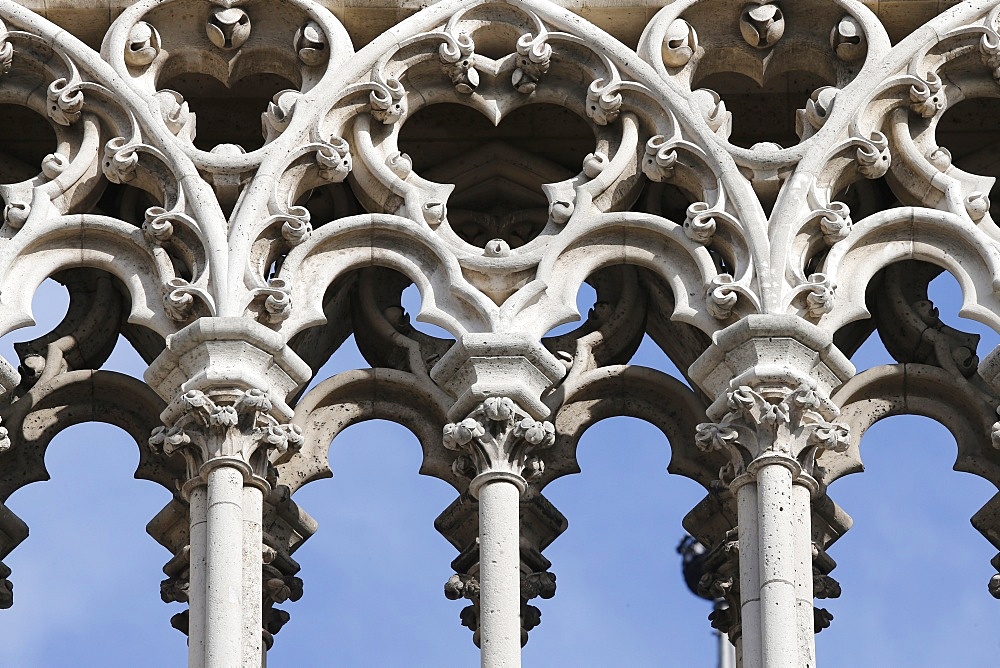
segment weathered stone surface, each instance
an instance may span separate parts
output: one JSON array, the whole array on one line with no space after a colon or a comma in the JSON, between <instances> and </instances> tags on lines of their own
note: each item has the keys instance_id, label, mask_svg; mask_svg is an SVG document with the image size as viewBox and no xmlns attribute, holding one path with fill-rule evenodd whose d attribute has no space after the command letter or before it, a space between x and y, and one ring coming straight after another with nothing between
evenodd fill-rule
<instances>
[{"instance_id":1,"label":"weathered stone surface","mask_svg":"<svg viewBox=\"0 0 1000 668\"><path fill-rule=\"evenodd\" d=\"M541 611L527 602L555 594L555 575L543 551L568 525L542 493L549 481L579 471L575 448L586 429L606 416L631 415L654 423L671 441L670 472L690 477L707 490L684 524L708 549L702 590L727 604L711 620L737 644L742 666L814 666L813 633L831 622L812 600L840 595L827 550L852 522L827 494L831 482L862 469L859 440L881 418L903 413L927 415L947 425L960 444L956 466L1000 485L1000 355L977 353L978 338L945 324L927 296L927 283L944 269L963 287L963 313L1000 330L1000 232L991 214L997 137L981 124L995 115L1000 56L996 3L682 0L673 3L539 0L362 2L165 0L45 3L0 1L0 327L4 333L30 323L33 290L50 276L67 286L71 309L52 333L17 345L19 360L0 361L0 499L45 476L44 449L58 431L83 420L103 420L125 428L141 447L139 474L176 493L148 529L171 553L160 596L190 605L171 622L189 636L189 665L255 667L290 614L273 606L303 595L293 554L318 527L290 498L304 485L329 476L328 446L350 424L376 418L401 422L421 440L423 472L450 483L459 495L436 524L459 552L445 594L471 603L460 614L489 666L513 666ZM340 374L304 391L312 376L351 333L373 368ZM144 383L99 370L121 333L150 365ZM679 367L683 379L628 364L646 333ZM898 363L857 374L847 358L875 332ZM25 539L28 528L0 504L0 558ZM1000 547L996 501L975 515L974 526ZM585 281L598 293L590 313L577 313L577 295ZM0 563L0 608L12 604L11 573ZM407 314L401 293L412 284L420 292L419 312ZM440 327L438 336L425 333L410 318ZM548 334L584 315L575 331Z\"/></svg>"}]
</instances>

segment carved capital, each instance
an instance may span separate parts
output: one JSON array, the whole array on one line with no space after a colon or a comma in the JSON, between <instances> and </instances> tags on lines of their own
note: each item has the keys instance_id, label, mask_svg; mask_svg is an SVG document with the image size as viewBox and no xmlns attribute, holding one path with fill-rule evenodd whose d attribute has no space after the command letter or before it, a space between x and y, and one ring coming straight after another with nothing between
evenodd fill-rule
<instances>
[{"instance_id":1,"label":"carved capital","mask_svg":"<svg viewBox=\"0 0 1000 668\"><path fill-rule=\"evenodd\" d=\"M742 384L726 394L728 411L719 422L698 424L695 443L704 451L721 450L730 456L730 464L720 472L720 479L728 483L736 476L747 471L752 462L767 457L782 457L797 461L799 470L811 476L815 473L815 460L825 449L841 453L848 447L850 434L848 425L832 421L840 414L838 408L827 398L820 396L815 389L804 384L792 389L773 386L752 387Z\"/></svg>"},{"instance_id":2,"label":"carved capital","mask_svg":"<svg viewBox=\"0 0 1000 668\"><path fill-rule=\"evenodd\" d=\"M171 425L158 427L152 433L148 442L154 450L169 456L177 452L183 455L188 465L188 475L190 479L198 477L206 466L222 459L244 463L255 478L266 479L270 453L279 455L302 444L301 430L298 426L280 423L272 414L272 404L263 390L253 388L246 390L215 391L210 395L198 390L188 390L177 401L181 408L180 416Z\"/></svg>"},{"instance_id":3,"label":"carved capital","mask_svg":"<svg viewBox=\"0 0 1000 668\"><path fill-rule=\"evenodd\" d=\"M469 488L474 496L489 476L505 475L521 488L525 489L525 479L531 479L544 472L544 463L535 453L551 446L555 441L555 428L551 422L536 420L508 397L488 397L462 421L445 425L443 432L443 443L446 448L462 453L453 464L454 473L468 477L475 474Z\"/></svg>"}]
</instances>

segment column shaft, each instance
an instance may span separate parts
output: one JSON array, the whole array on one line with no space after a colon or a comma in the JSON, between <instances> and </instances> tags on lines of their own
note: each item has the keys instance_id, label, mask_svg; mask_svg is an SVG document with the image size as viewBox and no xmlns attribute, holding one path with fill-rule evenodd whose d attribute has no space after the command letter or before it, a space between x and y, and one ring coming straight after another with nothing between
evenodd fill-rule
<instances>
[{"instance_id":1,"label":"column shaft","mask_svg":"<svg viewBox=\"0 0 1000 668\"><path fill-rule=\"evenodd\" d=\"M519 502L521 491L514 483L502 479L488 482L478 490L479 505L480 559L480 621L481 665L485 668L518 668L521 664L520 579L519 532Z\"/></svg>"},{"instance_id":2,"label":"column shaft","mask_svg":"<svg viewBox=\"0 0 1000 668\"><path fill-rule=\"evenodd\" d=\"M741 640L740 667L745 668L762 668L759 584L757 543L758 521L757 486L755 482L746 482L737 489L738 517L738 535L740 550Z\"/></svg>"},{"instance_id":3,"label":"column shaft","mask_svg":"<svg viewBox=\"0 0 1000 668\"><path fill-rule=\"evenodd\" d=\"M798 661L794 549L792 473L786 466L775 463L766 463L757 470L758 514L757 546L760 587L761 646L762 664L764 668L800 668ZM753 548L749 546L740 554Z\"/></svg>"},{"instance_id":4,"label":"column shaft","mask_svg":"<svg viewBox=\"0 0 1000 668\"><path fill-rule=\"evenodd\" d=\"M189 629L188 637L189 668L204 668L205 650L206 612L205 604L207 543L207 488L202 484L192 489L189 497L190 527L189 542L190 546L189 557Z\"/></svg>"},{"instance_id":5,"label":"column shaft","mask_svg":"<svg viewBox=\"0 0 1000 668\"><path fill-rule=\"evenodd\" d=\"M237 668L242 665L243 617L242 605L243 591L243 500L244 476L242 471L232 466L217 465L208 472L208 482L206 609L205 668Z\"/></svg>"},{"instance_id":6,"label":"column shaft","mask_svg":"<svg viewBox=\"0 0 1000 668\"><path fill-rule=\"evenodd\" d=\"M243 626L243 668L257 668L261 666L263 649L262 634L263 601L262 580L262 550L263 536L262 527L263 505L263 492L257 487L249 485L243 488L243 580L242 586Z\"/></svg>"},{"instance_id":7,"label":"column shaft","mask_svg":"<svg viewBox=\"0 0 1000 668\"><path fill-rule=\"evenodd\" d=\"M796 577L795 581L798 629L799 665L805 668L812 668L816 667L814 619L811 518L811 492L806 486L796 483L793 487L794 562Z\"/></svg>"}]
</instances>

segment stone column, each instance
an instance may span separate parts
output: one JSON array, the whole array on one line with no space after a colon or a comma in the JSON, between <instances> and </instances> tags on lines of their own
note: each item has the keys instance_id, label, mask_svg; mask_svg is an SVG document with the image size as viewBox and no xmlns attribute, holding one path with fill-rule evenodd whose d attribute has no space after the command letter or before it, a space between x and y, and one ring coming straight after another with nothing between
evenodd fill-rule
<instances>
[{"instance_id":1,"label":"stone column","mask_svg":"<svg viewBox=\"0 0 1000 668\"><path fill-rule=\"evenodd\" d=\"M255 389L216 391L211 396L199 390L189 390L165 411L174 420L154 432L149 443L169 455L179 451L187 459L190 479L183 488L190 507L190 574L189 665L207 668L259 668L262 660L262 529L263 496L270 488L266 478L269 456L301 441L301 436L292 426L279 423L271 414L272 406L263 390Z\"/></svg>"},{"instance_id":2,"label":"stone column","mask_svg":"<svg viewBox=\"0 0 1000 668\"><path fill-rule=\"evenodd\" d=\"M534 453L555 443L555 430L551 423L537 421L508 397L488 397L461 422L445 425L443 436L444 446L462 453L455 461L455 470L472 477L468 491L479 500L479 569L476 593L468 597L478 600L479 618L477 622L482 667L487 668L514 668L521 665L520 656L522 641L521 605L522 601L519 538L520 498L527 488L527 479L542 471L542 462ZM469 587L465 579L461 587Z\"/></svg>"},{"instance_id":3,"label":"stone column","mask_svg":"<svg viewBox=\"0 0 1000 668\"><path fill-rule=\"evenodd\" d=\"M189 665L201 668L261 668L264 660L263 617L265 559L273 550L263 544L264 499L272 489L268 481L271 463L302 442L299 428L286 423L292 414L283 399L309 376L309 368L286 349L280 337L272 331L241 319L205 318L167 339L167 350L150 366L146 379L165 399L175 393L161 416L164 426L154 430L149 444L169 456L178 453L187 462L187 478L181 493L188 502L189 526L189 582L186 594L188 602Z\"/></svg>"},{"instance_id":4,"label":"stone column","mask_svg":"<svg viewBox=\"0 0 1000 668\"><path fill-rule=\"evenodd\" d=\"M697 444L705 450L718 449L728 453L731 462L720 472L721 482L728 485L737 498L740 581L741 666L748 668L799 668L815 666L811 502L819 487L813 476L816 458L826 450L843 451L849 444L848 427L835 421L839 413L828 394L854 371L823 333L801 320L772 316L753 316L718 335L717 341L692 368L692 374L705 386L718 390L723 378L728 378L729 386L707 412L712 422L698 425Z\"/></svg>"}]
</instances>

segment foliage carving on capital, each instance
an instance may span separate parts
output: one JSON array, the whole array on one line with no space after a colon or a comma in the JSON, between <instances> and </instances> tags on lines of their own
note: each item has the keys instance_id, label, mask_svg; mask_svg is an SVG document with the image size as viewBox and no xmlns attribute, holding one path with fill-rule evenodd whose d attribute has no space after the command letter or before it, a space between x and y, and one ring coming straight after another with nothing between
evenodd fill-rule
<instances>
[{"instance_id":1,"label":"foliage carving on capital","mask_svg":"<svg viewBox=\"0 0 1000 668\"><path fill-rule=\"evenodd\" d=\"M849 447L850 433L847 425L833 421L840 413L829 400L821 398L814 389L801 385L794 390L759 391L746 385L742 385L726 394L728 411L719 423L702 423L697 426L696 445L704 451L720 450L728 454L731 460L720 473L720 479L727 483L745 471L753 460L768 456L780 456L798 461L804 472L810 475L820 474L816 464L817 457L825 451L842 452Z\"/></svg>"},{"instance_id":2,"label":"foliage carving on capital","mask_svg":"<svg viewBox=\"0 0 1000 668\"><path fill-rule=\"evenodd\" d=\"M281 423L271 415L272 405L265 392L257 388L216 393L215 399L199 390L190 390L179 398L184 413L173 425L156 427L150 436L149 443L153 450L169 456L179 452L187 462L189 479L198 476L206 464L221 458L238 460L248 465L255 476L266 480L269 457L272 452L282 454L301 445L303 441L300 426Z\"/></svg>"},{"instance_id":3,"label":"foliage carving on capital","mask_svg":"<svg viewBox=\"0 0 1000 668\"><path fill-rule=\"evenodd\" d=\"M544 471L544 462L535 454L553 445L555 441L555 429L553 423L546 421L537 421L508 397L488 397L461 422L446 424L443 430L443 443L446 448L463 453L453 464L454 473L467 477L473 477L489 473L506 473L529 480L538 476Z\"/></svg>"}]
</instances>

